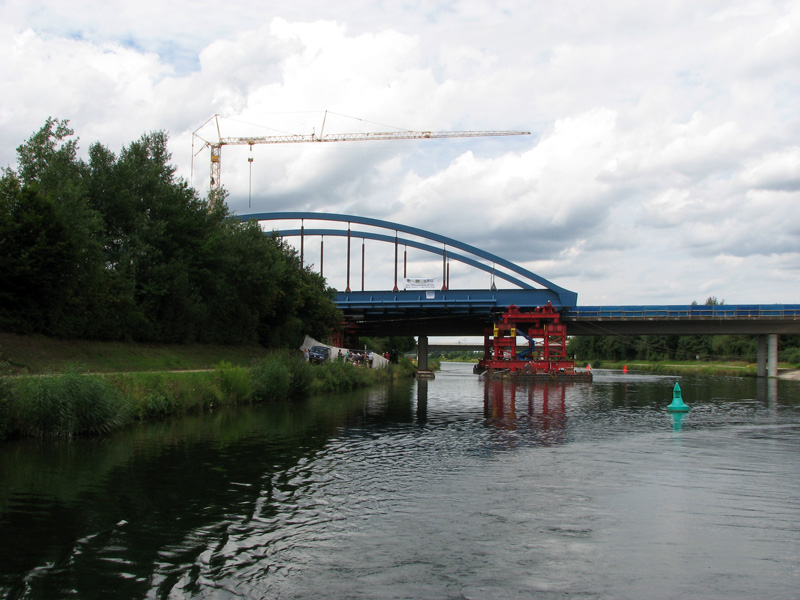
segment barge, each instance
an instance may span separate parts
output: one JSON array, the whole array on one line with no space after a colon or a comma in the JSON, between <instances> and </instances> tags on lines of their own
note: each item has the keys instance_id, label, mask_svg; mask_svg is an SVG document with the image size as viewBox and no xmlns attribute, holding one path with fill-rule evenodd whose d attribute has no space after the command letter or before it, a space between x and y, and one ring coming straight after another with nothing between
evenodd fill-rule
<instances>
[{"instance_id":1,"label":"barge","mask_svg":"<svg viewBox=\"0 0 800 600\"><path fill-rule=\"evenodd\" d=\"M568 358L566 344L566 324L562 322L560 312L549 303L525 312L513 304L495 320L492 326L486 328L484 336L484 356L472 370L476 373L492 377L566 381L592 381L592 370L575 370L574 361ZM519 347L517 343L518 337L524 338L527 342Z\"/></svg>"}]
</instances>

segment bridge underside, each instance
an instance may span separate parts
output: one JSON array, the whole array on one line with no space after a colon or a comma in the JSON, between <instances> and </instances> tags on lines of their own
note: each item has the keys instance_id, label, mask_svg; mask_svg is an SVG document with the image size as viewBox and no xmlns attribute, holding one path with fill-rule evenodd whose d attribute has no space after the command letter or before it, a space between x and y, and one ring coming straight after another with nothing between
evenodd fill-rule
<instances>
[{"instance_id":1,"label":"bridge underside","mask_svg":"<svg viewBox=\"0 0 800 600\"><path fill-rule=\"evenodd\" d=\"M513 305L523 308L533 308L550 303L560 309L558 293L543 289L518 290L407 290L395 292L370 291L366 292L338 292L336 302L348 321L357 325L359 334L367 336L392 336L409 335L446 336L483 335L485 327L493 321L494 315Z\"/></svg>"},{"instance_id":2,"label":"bridge underside","mask_svg":"<svg viewBox=\"0 0 800 600\"><path fill-rule=\"evenodd\" d=\"M800 321L786 321L752 318L744 318L737 320L718 320L698 318L690 320L632 321L601 319L574 319L567 315L562 319L567 325L569 335L733 335L756 335L779 334L800 335Z\"/></svg>"}]
</instances>

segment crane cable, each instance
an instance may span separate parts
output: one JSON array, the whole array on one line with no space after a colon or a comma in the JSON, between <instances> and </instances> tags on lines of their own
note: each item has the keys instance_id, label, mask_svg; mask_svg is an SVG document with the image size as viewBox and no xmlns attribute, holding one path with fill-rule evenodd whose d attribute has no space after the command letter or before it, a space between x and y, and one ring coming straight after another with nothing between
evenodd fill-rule
<instances>
[{"instance_id":1,"label":"crane cable","mask_svg":"<svg viewBox=\"0 0 800 600\"><path fill-rule=\"evenodd\" d=\"M252 168L253 158L252 154L253 150L253 146L251 143L250 148L251 155L248 157L249 167L249 187L248 204L248 208L251 208L252 190Z\"/></svg>"}]
</instances>

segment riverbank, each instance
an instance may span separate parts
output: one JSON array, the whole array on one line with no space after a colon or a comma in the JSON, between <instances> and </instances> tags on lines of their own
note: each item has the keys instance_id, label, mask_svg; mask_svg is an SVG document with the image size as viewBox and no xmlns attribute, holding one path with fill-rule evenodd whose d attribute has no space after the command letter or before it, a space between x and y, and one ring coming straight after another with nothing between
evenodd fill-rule
<instances>
[{"instance_id":1,"label":"riverbank","mask_svg":"<svg viewBox=\"0 0 800 600\"><path fill-rule=\"evenodd\" d=\"M388 382L396 378L410 378L416 370L409 360L381 369L359 367L344 361L332 361L322 365L314 365L285 352L276 352L246 367L222 362L210 370L112 373L89 373L75 369L64 372L6 377L0 378L0 440L28 437L52 438L104 434L140 422L161 420L180 415L214 412L224 407L261 404L278 401L301 401L313 395L341 392Z\"/></svg>"},{"instance_id":2,"label":"riverbank","mask_svg":"<svg viewBox=\"0 0 800 600\"><path fill-rule=\"evenodd\" d=\"M173 344L147 344L54 339L41 335L27 336L0 332L0 375L14 375L65 372L75 368L95 373L190 370L210 369L222 361L235 365L246 366L269 355L270 351L260 346L235 346L192 344L183 345Z\"/></svg>"},{"instance_id":3,"label":"riverbank","mask_svg":"<svg viewBox=\"0 0 800 600\"><path fill-rule=\"evenodd\" d=\"M312 395L345 391L413 376L416 367L407 359L386 369L370 369L335 360L324 365L312 365L302 360L301 354L289 350L273 351L259 347L151 345L55 340L41 336L0 335L0 415L0 440L23 437L69 437L74 435L107 433L137 422L157 420L177 415L214 411L222 407L285 400L300 400Z\"/></svg>"},{"instance_id":4,"label":"riverbank","mask_svg":"<svg viewBox=\"0 0 800 600\"><path fill-rule=\"evenodd\" d=\"M597 360L585 362L584 365L590 365L596 368L621 369L628 369L663 374L694 374L719 376L757 377L757 364L741 361L722 362L676 361L617 361ZM800 380L800 370L794 365L787 363L778 363L778 378Z\"/></svg>"}]
</instances>

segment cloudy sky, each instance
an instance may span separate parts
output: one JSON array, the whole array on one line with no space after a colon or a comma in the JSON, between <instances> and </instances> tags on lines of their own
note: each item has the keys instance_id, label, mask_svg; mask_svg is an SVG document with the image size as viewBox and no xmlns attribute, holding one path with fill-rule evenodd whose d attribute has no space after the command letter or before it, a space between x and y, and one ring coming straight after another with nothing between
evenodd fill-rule
<instances>
[{"instance_id":1,"label":"cloudy sky","mask_svg":"<svg viewBox=\"0 0 800 600\"><path fill-rule=\"evenodd\" d=\"M153 129L169 132L174 165L205 196L209 185L209 153L201 142L217 139L215 113L223 136L320 133L326 109L325 133L414 130L525 130L529 136L440 140L263 145L223 147L221 180L230 193L228 204L238 213L284 210L341 212L405 223L461 240L518 263L579 295L579 304L684 304L714 296L728 303L800 303L800 1L702 0L425 1L341 0L337 2L141 0L137 2L0 0L0 166L15 166L16 148L51 116L70 120L84 151L96 140L115 151ZM391 253L368 242L367 288L391 286ZM326 241L325 272L333 286L343 288L340 244ZM487 275L451 265L451 287L488 286ZM412 255L409 276L441 276L441 261Z\"/></svg>"}]
</instances>

